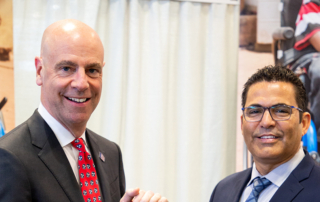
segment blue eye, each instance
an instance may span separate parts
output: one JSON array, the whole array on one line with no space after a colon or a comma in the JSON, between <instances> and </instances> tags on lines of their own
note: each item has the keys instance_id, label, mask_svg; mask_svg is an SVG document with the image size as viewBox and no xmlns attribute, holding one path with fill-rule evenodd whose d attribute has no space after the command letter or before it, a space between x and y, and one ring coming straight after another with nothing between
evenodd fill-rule
<instances>
[{"instance_id":1,"label":"blue eye","mask_svg":"<svg viewBox=\"0 0 320 202\"><path fill-rule=\"evenodd\" d=\"M98 69L93 68L85 70L87 71L87 75L93 78L96 78L100 76L100 70Z\"/></svg>"},{"instance_id":2,"label":"blue eye","mask_svg":"<svg viewBox=\"0 0 320 202\"><path fill-rule=\"evenodd\" d=\"M63 71L69 71L70 69L70 67L63 67L63 69L62 67Z\"/></svg>"}]
</instances>

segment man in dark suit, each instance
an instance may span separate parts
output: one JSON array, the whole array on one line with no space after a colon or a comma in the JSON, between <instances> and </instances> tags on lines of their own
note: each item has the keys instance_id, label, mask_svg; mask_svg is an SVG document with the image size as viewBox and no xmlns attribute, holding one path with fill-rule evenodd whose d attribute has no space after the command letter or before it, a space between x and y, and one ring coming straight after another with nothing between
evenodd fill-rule
<instances>
[{"instance_id":1,"label":"man in dark suit","mask_svg":"<svg viewBox=\"0 0 320 202\"><path fill-rule=\"evenodd\" d=\"M257 201L262 202L266 201L279 202L295 201L303 202L319 201L320 179L320 169L314 162L307 152L304 152L301 146L301 138L307 132L310 122L310 115L306 110L306 93L303 85L297 76L290 70L285 68L268 66L260 70L249 78L244 87L242 98L243 114L241 117L241 127L243 136L247 146L253 157L254 162L253 167L244 171L230 175L217 184L211 196L210 202L250 202Z\"/></svg>"},{"instance_id":2,"label":"man in dark suit","mask_svg":"<svg viewBox=\"0 0 320 202\"><path fill-rule=\"evenodd\" d=\"M159 194L155 194L150 191L146 192L137 188L129 190L125 193L125 181L121 153L117 145L98 135L86 128L87 121L99 102L102 85L102 71L104 64L104 50L100 38L94 30L82 22L75 20L63 20L52 24L44 31L41 47L41 56L35 58L36 74L36 82L41 88L41 104L31 117L25 122L0 139L0 201L11 202L37 201L50 202L78 202L82 201L89 202L101 201L110 202L127 202L152 201L167 202L167 200Z\"/></svg>"}]
</instances>

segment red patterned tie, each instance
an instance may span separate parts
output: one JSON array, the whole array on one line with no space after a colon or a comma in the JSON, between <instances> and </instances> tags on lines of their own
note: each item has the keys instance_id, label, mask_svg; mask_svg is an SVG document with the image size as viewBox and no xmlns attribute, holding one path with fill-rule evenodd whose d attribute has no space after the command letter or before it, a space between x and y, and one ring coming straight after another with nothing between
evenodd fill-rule
<instances>
[{"instance_id":1,"label":"red patterned tie","mask_svg":"<svg viewBox=\"0 0 320 202\"><path fill-rule=\"evenodd\" d=\"M81 190L85 202L96 202L101 201L101 197L98 182L95 166L93 162L93 160L90 154L85 150L85 146L82 138L78 138L73 141L72 144L75 148L79 150L78 165L79 171L79 175Z\"/></svg>"}]
</instances>

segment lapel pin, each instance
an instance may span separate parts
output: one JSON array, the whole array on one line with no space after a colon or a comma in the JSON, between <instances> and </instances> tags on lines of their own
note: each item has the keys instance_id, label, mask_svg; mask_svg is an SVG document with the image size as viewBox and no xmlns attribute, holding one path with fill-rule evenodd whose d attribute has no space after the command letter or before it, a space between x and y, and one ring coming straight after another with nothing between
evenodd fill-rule
<instances>
[{"instance_id":1,"label":"lapel pin","mask_svg":"<svg viewBox=\"0 0 320 202\"><path fill-rule=\"evenodd\" d=\"M99 158L104 162L105 162L105 158L103 154L100 152L99 153Z\"/></svg>"}]
</instances>

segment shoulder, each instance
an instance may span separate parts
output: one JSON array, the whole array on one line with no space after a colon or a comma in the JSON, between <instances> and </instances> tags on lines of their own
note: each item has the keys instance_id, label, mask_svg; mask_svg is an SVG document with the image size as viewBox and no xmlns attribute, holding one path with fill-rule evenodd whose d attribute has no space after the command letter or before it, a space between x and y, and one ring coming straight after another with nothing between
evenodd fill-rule
<instances>
[{"instance_id":1,"label":"shoulder","mask_svg":"<svg viewBox=\"0 0 320 202\"><path fill-rule=\"evenodd\" d=\"M13 168L13 167L22 169L24 167L29 166L32 160L33 164L38 157L39 148L33 145L34 143L34 139L32 139L32 134L31 130L39 130L44 127L41 121L33 121L38 118L36 113L23 123L18 126L0 138L0 161L1 167ZM45 137L46 135L40 132L40 137Z\"/></svg>"},{"instance_id":2,"label":"shoulder","mask_svg":"<svg viewBox=\"0 0 320 202\"><path fill-rule=\"evenodd\" d=\"M285 181L284 185L288 185L294 180L298 180L301 185L309 191L314 190L314 193L318 193L318 191L320 188L320 182L319 184L320 178L320 168L310 156L307 152L306 155L300 163L292 172L289 176L287 180Z\"/></svg>"},{"instance_id":3,"label":"shoulder","mask_svg":"<svg viewBox=\"0 0 320 202\"><path fill-rule=\"evenodd\" d=\"M27 123L25 122L15 128L11 131L0 138L0 148L14 151L24 144L30 144L30 134Z\"/></svg>"},{"instance_id":4,"label":"shoulder","mask_svg":"<svg viewBox=\"0 0 320 202\"><path fill-rule=\"evenodd\" d=\"M295 174L296 177L298 172L302 175L305 173L306 178L304 181L308 182L306 183L313 181L316 183L318 188L320 188L320 182L319 184L320 178L320 166L316 164L309 154L306 154L306 155L303 160L297 168L296 168L297 170ZM303 176L301 176L301 179L303 179Z\"/></svg>"},{"instance_id":5,"label":"shoulder","mask_svg":"<svg viewBox=\"0 0 320 202\"><path fill-rule=\"evenodd\" d=\"M248 178L249 179L251 175L251 168L243 171L232 174L228 176L222 180L217 184L216 188L224 188L233 184L235 184L235 182L240 180L247 181L246 179Z\"/></svg>"},{"instance_id":6,"label":"shoulder","mask_svg":"<svg viewBox=\"0 0 320 202\"><path fill-rule=\"evenodd\" d=\"M36 109L35 111L31 117L21 124L2 137L0 139L0 148L7 149L14 151L21 151L23 147L24 148L28 146L31 146L33 142L32 139L31 134L34 133L39 133L39 136L45 138L47 132L46 129L46 124L45 122L40 115Z\"/></svg>"},{"instance_id":7,"label":"shoulder","mask_svg":"<svg viewBox=\"0 0 320 202\"><path fill-rule=\"evenodd\" d=\"M4 176L0 184L0 196L5 198L9 196L12 197L16 193L11 193L17 190L21 190L22 187L26 188L30 188L26 172L25 166L28 162L22 158L26 155L26 154L32 152L32 146L28 126L26 122L24 122L2 137L0 139L0 176ZM16 196L21 198L23 195L28 193L24 192L21 196ZM5 189L5 186L12 187L9 189ZM3 195L2 191L7 192Z\"/></svg>"},{"instance_id":8,"label":"shoulder","mask_svg":"<svg viewBox=\"0 0 320 202\"><path fill-rule=\"evenodd\" d=\"M251 168L245 170L228 176L219 182L216 186L211 196L210 201L211 202L234 201L239 200L243 190L246 185L250 179L251 173Z\"/></svg>"},{"instance_id":9,"label":"shoulder","mask_svg":"<svg viewBox=\"0 0 320 202\"><path fill-rule=\"evenodd\" d=\"M278 201L287 199L288 195L294 196L294 201L309 201L307 202L319 201L318 197L320 188L320 167L316 165L313 159L306 153L306 155L300 163L292 172L280 187L273 197L274 201Z\"/></svg>"},{"instance_id":10,"label":"shoulder","mask_svg":"<svg viewBox=\"0 0 320 202\"><path fill-rule=\"evenodd\" d=\"M320 166L318 165L314 165L314 169L313 167L311 174L312 176L317 177L318 180L320 180ZM320 184L319 182L319 186L320 188Z\"/></svg>"}]
</instances>

